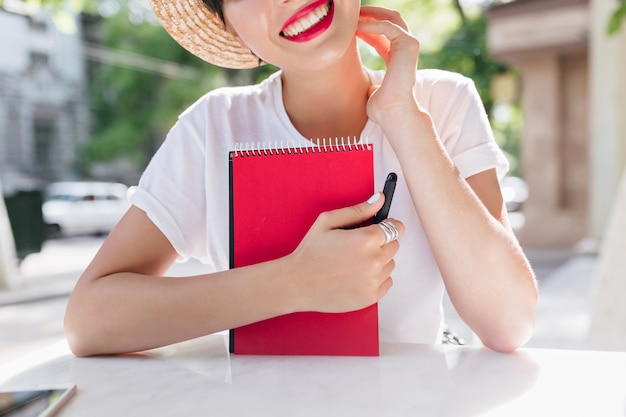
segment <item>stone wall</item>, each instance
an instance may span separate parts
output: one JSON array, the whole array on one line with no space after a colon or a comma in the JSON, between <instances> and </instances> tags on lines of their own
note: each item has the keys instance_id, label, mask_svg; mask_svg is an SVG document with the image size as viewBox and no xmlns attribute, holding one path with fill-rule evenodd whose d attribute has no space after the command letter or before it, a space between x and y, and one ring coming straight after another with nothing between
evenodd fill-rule
<instances>
[{"instance_id":1,"label":"stone wall","mask_svg":"<svg viewBox=\"0 0 626 417\"><path fill-rule=\"evenodd\" d=\"M590 13L588 0L518 0L491 8L488 13L488 41L490 53L495 57L518 68L521 75L521 102L524 119L521 148L522 162L522 174L529 187L529 197L523 208L525 223L518 233L521 244L529 249L570 248L589 234L590 165L589 160L589 47Z\"/></svg>"}]
</instances>

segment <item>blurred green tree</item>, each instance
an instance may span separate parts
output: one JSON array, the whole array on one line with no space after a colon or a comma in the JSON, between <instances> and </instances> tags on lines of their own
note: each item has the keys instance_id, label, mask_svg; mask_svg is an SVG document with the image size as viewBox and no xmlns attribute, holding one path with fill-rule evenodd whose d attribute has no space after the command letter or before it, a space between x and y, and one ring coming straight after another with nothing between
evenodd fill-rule
<instances>
[{"instance_id":1,"label":"blurred green tree","mask_svg":"<svg viewBox=\"0 0 626 417\"><path fill-rule=\"evenodd\" d=\"M87 34L89 57L89 88L93 121L93 137L80 155L85 166L97 162L110 161L123 156L132 159L139 168L143 167L181 111L205 92L223 85L241 84L259 81L275 70L271 65L252 70L232 71L210 65L190 54L173 41L145 9L145 3L137 0L21 0L30 4L51 6L61 10L69 4L73 10L82 10L88 26ZM509 70L503 65L489 58L486 47L486 22L479 8L466 12L460 0L444 3L437 0L385 0L385 6L401 10L411 30L423 42L419 68L438 68L459 72L473 79L490 116L494 105L490 89L493 76ZM517 135L507 126L500 121L493 124L497 137L506 138L499 141L515 159ZM383 68L384 64L375 52L363 46L365 64L373 68ZM375 0L363 0L363 4L380 4Z\"/></svg>"},{"instance_id":2,"label":"blurred green tree","mask_svg":"<svg viewBox=\"0 0 626 417\"><path fill-rule=\"evenodd\" d=\"M497 143L504 150L511 167L509 175L521 176L520 149L522 123L520 105L518 101L506 103L496 103L494 99L493 82L496 77L505 74L513 77L517 76L513 70L506 65L490 57L486 41L487 23L484 13L465 13L458 1L454 5L459 17L459 24L444 40L440 49L422 53L420 59L420 67L427 68L438 68L453 71L473 79L491 123Z\"/></svg>"},{"instance_id":3,"label":"blurred green tree","mask_svg":"<svg viewBox=\"0 0 626 417\"><path fill-rule=\"evenodd\" d=\"M139 168L143 167L162 141L164 134L173 124L181 111L207 91L221 86L252 82L271 68L267 68L238 72L230 71L204 62L179 46L152 17L150 13L137 16L137 6L133 0L119 0L120 9L108 18L91 17L99 47L103 46L115 52L117 59L90 63L89 86L91 98L94 136L83 150L83 159L86 164L112 160L121 156L130 157ZM134 57L139 57L145 65L138 65Z\"/></svg>"},{"instance_id":4,"label":"blurred green tree","mask_svg":"<svg viewBox=\"0 0 626 417\"><path fill-rule=\"evenodd\" d=\"M138 169L142 169L159 145L181 111L209 90L222 86L256 82L275 70L271 65L251 70L233 71L214 66L205 62L186 51L169 36L149 10L147 2L140 0L20 0L35 8L51 7L57 15L80 13L84 29L84 48L87 65L87 85L90 98L91 128L91 139L81 151L78 159L82 169L88 172L91 164L99 162L108 162L123 157L131 160ZM0 0L1 7L5 0Z\"/></svg>"},{"instance_id":5,"label":"blurred green tree","mask_svg":"<svg viewBox=\"0 0 626 417\"><path fill-rule=\"evenodd\" d=\"M462 24L448 36L440 49L436 51L423 53L420 58L420 66L426 68L439 68L454 71L465 75L474 81L488 113L492 112L493 100L491 94L491 82L494 75L508 71L508 67L490 57L486 46L486 20L481 13L473 17L465 17Z\"/></svg>"},{"instance_id":6,"label":"blurred green tree","mask_svg":"<svg viewBox=\"0 0 626 417\"><path fill-rule=\"evenodd\" d=\"M607 29L608 34L613 35L619 32L626 17L626 0L617 0L617 5L608 22Z\"/></svg>"},{"instance_id":7,"label":"blurred green tree","mask_svg":"<svg viewBox=\"0 0 626 417\"><path fill-rule=\"evenodd\" d=\"M459 0L448 3L429 0L417 3L410 0L388 0L392 7L401 10L411 30L421 40L421 51L419 61L419 68L436 68L460 73L472 79L475 84L490 120L497 142L506 154L511 166L510 175L521 175L520 148L522 121L520 105L516 100L496 104L492 89L493 81L496 76L506 75L514 79L518 77L514 70L489 56L486 41L487 24L482 8L464 8ZM365 45L363 54L367 65L373 68L384 68L384 62Z\"/></svg>"}]
</instances>

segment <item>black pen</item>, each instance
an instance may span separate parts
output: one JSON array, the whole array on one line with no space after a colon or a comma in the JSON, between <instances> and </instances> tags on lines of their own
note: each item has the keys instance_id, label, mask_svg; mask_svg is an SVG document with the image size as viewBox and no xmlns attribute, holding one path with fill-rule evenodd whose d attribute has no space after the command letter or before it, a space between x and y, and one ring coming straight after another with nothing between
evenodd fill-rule
<instances>
[{"instance_id":1,"label":"black pen","mask_svg":"<svg viewBox=\"0 0 626 417\"><path fill-rule=\"evenodd\" d=\"M397 181L397 174L394 172L390 172L387 177L383 189L383 193L385 197L383 207L376 214L374 218L374 223L379 223L383 220L387 218L389 213L390 207L395 189Z\"/></svg>"}]
</instances>

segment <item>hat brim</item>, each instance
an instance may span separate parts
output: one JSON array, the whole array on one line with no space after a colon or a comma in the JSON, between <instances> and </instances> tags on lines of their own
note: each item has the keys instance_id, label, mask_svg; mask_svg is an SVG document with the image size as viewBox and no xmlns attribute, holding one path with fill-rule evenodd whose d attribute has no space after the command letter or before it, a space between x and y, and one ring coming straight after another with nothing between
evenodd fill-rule
<instances>
[{"instance_id":1,"label":"hat brim","mask_svg":"<svg viewBox=\"0 0 626 417\"><path fill-rule=\"evenodd\" d=\"M224 25L217 15L207 8L202 0L151 0L153 11L165 29L177 42L191 53L212 64L226 68L241 69L257 67L262 63L250 50L242 46L240 42L225 29Z\"/></svg>"}]
</instances>

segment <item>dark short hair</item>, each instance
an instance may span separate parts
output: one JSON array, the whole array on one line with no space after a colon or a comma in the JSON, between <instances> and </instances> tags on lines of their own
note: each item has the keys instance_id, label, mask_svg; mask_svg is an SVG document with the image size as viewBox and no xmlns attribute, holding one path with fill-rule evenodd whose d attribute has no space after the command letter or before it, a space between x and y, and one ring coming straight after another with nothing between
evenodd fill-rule
<instances>
[{"instance_id":1,"label":"dark short hair","mask_svg":"<svg viewBox=\"0 0 626 417\"><path fill-rule=\"evenodd\" d=\"M203 0L203 2L210 11L217 14L226 29L226 24L223 9L223 0ZM258 65L260 66L264 64L261 58L258 57ZM256 56L254 52L251 51L249 52Z\"/></svg>"},{"instance_id":2,"label":"dark short hair","mask_svg":"<svg viewBox=\"0 0 626 417\"><path fill-rule=\"evenodd\" d=\"M223 9L223 0L203 0L204 4L208 7L209 10L217 14L221 21L225 24L225 21Z\"/></svg>"}]
</instances>

